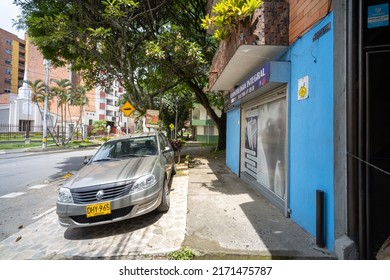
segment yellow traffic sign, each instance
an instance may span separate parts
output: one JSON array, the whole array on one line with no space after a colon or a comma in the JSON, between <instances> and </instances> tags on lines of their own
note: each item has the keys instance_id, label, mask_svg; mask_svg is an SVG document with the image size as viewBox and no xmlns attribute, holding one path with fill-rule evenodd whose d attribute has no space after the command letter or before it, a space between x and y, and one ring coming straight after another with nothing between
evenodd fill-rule
<instances>
[{"instance_id":1,"label":"yellow traffic sign","mask_svg":"<svg viewBox=\"0 0 390 280\"><path fill-rule=\"evenodd\" d=\"M130 102L126 101L122 107L120 109L126 117L130 116L135 110L135 109L131 104Z\"/></svg>"}]
</instances>

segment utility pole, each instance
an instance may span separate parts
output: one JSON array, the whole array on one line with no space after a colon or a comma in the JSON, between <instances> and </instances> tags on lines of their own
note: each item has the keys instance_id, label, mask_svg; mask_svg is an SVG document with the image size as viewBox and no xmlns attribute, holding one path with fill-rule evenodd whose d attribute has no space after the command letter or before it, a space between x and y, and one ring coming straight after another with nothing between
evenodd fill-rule
<instances>
[{"instance_id":1,"label":"utility pole","mask_svg":"<svg viewBox=\"0 0 390 280\"><path fill-rule=\"evenodd\" d=\"M174 129L175 133L174 138L176 141L177 137L177 127L178 123L177 125L178 121L178 98L176 95L175 104L175 125Z\"/></svg>"},{"instance_id":2,"label":"utility pole","mask_svg":"<svg viewBox=\"0 0 390 280\"><path fill-rule=\"evenodd\" d=\"M44 63L46 71L46 76L45 85L46 83L44 102L44 114L43 127L43 131L42 148L46 148L47 146L47 130L48 108L48 104L49 84L49 77L50 61L46 59L44 59Z\"/></svg>"}]
</instances>

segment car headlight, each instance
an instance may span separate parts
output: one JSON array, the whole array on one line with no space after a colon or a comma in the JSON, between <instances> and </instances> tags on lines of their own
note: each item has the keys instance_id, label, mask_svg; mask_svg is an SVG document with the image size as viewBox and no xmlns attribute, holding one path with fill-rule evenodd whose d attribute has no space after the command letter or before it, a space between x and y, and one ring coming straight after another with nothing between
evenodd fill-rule
<instances>
[{"instance_id":1,"label":"car headlight","mask_svg":"<svg viewBox=\"0 0 390 280\"><path fill-rule=\"evenodd\" d=\"M73 203L73 198L71 193L69 189L67 188L62 188L64 187L60 188L57 200L58 202L67 203Z\"/></svg>"},{"instance_id":2,"label":"car headlight","mask_svg":"<svg viewBox=\"0 0 390 280\"><path fill-rule=\"evenodd\" d=\"M134 192L149 188L150 187L154 186L157 182L154 175L151 174L143 176L136 180L132 188L131 187L131 192Z\"/></svg>"}]
</instances>

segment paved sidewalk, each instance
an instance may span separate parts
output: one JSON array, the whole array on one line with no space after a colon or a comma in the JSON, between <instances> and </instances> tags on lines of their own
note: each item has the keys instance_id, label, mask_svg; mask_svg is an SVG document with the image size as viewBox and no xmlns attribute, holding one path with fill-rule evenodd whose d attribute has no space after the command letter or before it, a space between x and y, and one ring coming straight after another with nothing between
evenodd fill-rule
<instances>
[{"instance_id":1,"label":"paved sidewalk","mask_svg":"<svg viewBox=\"0 0 390 280\"><path fill-rule=\"evenodd\" d=\"M249 187L226 167L224 153L204 153L205 156L194 157L190 162L189 177L187 228L184 245L196 250L199 259L330 259L336 258L328 251L317 247L313 238L291 220L283 216L282 213Z\"/></svg>"}]
</instances>

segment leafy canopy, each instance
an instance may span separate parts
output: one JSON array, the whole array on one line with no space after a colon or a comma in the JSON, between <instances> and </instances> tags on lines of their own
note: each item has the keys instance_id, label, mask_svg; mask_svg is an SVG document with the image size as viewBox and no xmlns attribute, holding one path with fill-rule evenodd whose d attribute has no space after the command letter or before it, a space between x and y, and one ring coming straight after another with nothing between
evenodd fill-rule
<instances>
[{"instance_id":1,"label":"leafy canopy","mask_svg":"<svg viewBox=\"0 0 390 280\"><path fill-rule=\"evenodd\" d=\"M201 26L201 19L205 17L207 0L55 0L13 0L22 9L22 15L19 21L19 27L25 27L28 36L46 58L52 61L53 66L70 65L71 69L81 74L87 85L107 87L118 80L126 90L125 100L129 101L142 114L148 109L157 109L162 96L166 94L175 94L180 91L177 87L186 87L206 109L213 120L219 125L220 119L213 109L217 95L221 101L223 96L207 93L209 69L218 43ZM222 129L219 134L225 134Z\"/></svg>"}]
</instances>

